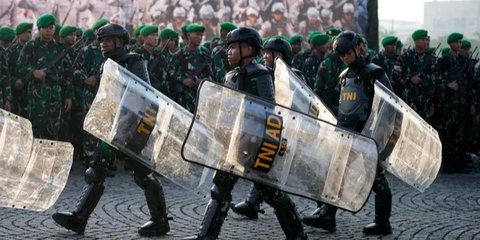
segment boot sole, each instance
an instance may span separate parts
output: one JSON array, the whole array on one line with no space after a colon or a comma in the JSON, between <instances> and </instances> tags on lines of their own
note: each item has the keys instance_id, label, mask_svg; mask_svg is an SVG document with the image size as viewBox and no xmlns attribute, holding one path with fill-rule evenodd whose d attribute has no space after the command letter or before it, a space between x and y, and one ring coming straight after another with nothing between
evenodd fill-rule
<instances>
[{"instance_id":1,"label":"boot sole","mask_svg":"<svg viewBox=\"0 0 480 240\"><path fill-rule=\"evenodd\" d=\"M68 230L70 230L78 234L84 234L86 223L84 227L79 228L71 227L65 222L61 220L55 215L52 216L52 217L55 222L55 223L64 228Z\"/></svg>"}]
</instances>

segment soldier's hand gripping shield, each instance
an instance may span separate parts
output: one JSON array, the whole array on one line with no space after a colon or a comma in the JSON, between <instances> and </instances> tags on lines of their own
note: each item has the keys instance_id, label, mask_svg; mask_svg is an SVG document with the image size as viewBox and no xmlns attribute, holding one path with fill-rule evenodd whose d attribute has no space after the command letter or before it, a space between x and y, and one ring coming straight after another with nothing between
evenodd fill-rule
<instances>
[{"instance_id":1,"label":"soldier's hand gripping shield","mask_svg":"<svg viewBox=\"0 0 480 240\"><path fill-rule=\"evenodd\" d=\"M193 115L182 107L161 93L115 62L109 59L105 62L98 92L85 119L83 128L94 136L125 153L132 158L183 187L193 189L210 180L206 179L208 172L203 172L204 168L187 163L181 157L180 153L182 144L188 131Z\"/></svg>"},{"instance_id":2,"label":"soldier's hand gripping shield","mask_svg":"<svg viewBox=\"0 0 480 240\"><path fill-rule=\"evenodd\" d=\"M422 192L429 187L436 177L441 166L442 146L437 131L433 128L425 121L421 117L396 95L382 84L376 80L375 87L375 94L372 106L372 111L362 133L375 139L378 143L380 164L388 171L410 185Z\"/></svg>"},{"instance_id":3,"label":"soldier's hand gripping shield","mask_svg":"<svg viewBox=\"0 0 480 240\"><path fill-rule=\"evenodd\" d=\"M275 102L280 105L288 107L292 109L303 113L307 113L312 116L323 120L333 124L337 124L337 120L331 111L306 83L287 66L284 61L277 57L275 64Z\"/></svg>"},{"instance_id":4,"label":"soldier's hand gripping shield","mask_svg":"<svg viewBox=\"0 0 480 240\"><path fill-rule=\"evenodd\" d=\"M331 204L349 211L358 211L363 206L369 195L376 173L378 152L374 139L359 135L326 122L312 117L211 82L205 81L199 89L197 107L192 125L182 148L182 155L186 161L223 171L297 195Z\"/></svg>"},{"instance_id":5,"label":"soldier's hand gripping shield","mask_svg":"<svg viewBox=\"0 0 480 240\"><path fill-rule=\"evenodd\" d=\"M72 164L73 152L73 147L70 143L53 141L41 139L34 139L31 124L28 120L3 110L0 110L0 126L1 130L0 137L0 206L40 211L44 211L53 205L56 201L64 188L67 181Z\"/></svg>"}]
</instances>

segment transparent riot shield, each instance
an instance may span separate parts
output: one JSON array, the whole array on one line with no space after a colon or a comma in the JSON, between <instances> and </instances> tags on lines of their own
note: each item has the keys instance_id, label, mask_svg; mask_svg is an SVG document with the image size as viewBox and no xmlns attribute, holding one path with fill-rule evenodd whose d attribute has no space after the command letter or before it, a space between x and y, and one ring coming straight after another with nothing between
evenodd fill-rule
<instances>
[{"instance_id":1,"label":"transparent riot shield","mask_svg":"<svg viewBox=\"0 0 480 240\"><path fill-rule=\"evenodd\" d=\"M83 128L94 136L123 152L153 170L185 188L203 190L197 188L203 184L211 184L211 174L202 167L187 163L181 157L180 153L182 144L188 131L193 115L175 102L162 94L121 66L109 59L105 62L98 92L85 119Z\"/></svg>"},{"instance_id":2,"label":"transparent riot shield","mask_svg":"<svg viewBox=\"0 0 480 240\"><path fill-rule=\"evenodd\" d=\"M378 152L374 139L359 135L326 122L298 112L257 98L205 80L199 89L196 113L182 149L182 156L187 161L223 171L297 195L331 204L349 211L358 211L363 206L369 195L376 173Z\"/></svg>"},{"instance_id":3,"label":"transparent riot shield","mask_svg":"<svg viewBox=\"0 0 480 240\"><path fill-rule=\"evenodd\" d=\"M73 153L73 146L69 143L38 139L33 139L31 124L28 120L0 109L0 123L1 127L0 144L0 206L42 211L46 210L55 203L64 188L67 181L72 163Z\"/></svg>"},{"instance_id":4,"label":"transparent riot shield","mask_svg":"<svg viewBox=\"0 0 480 240\"><path fill-rule=\"evenodd\" d=\"M284 106L303 113L307 113L312 116L323 120L333 124L337 124L337 120L331 111L306 83L301 80L299 76L294 73L285 63L281 58L277 58L275 64L275 100L277 104Z\"/></svg>"},{"instance_id":5,"label":"transparent riot shield","mask_svg":"<svg viewBox=\"0 0 480 240\"><path fill-rule=\"evenodd\" d=\"M375 84L375 94L371 113L362 133L375 139L378 143L380 164L388 171L408 184L422 192L429 187L436 177L441 166L442 146L437 131L426 122L402 100L378 81Z\"/></svg>"}]
</instances>

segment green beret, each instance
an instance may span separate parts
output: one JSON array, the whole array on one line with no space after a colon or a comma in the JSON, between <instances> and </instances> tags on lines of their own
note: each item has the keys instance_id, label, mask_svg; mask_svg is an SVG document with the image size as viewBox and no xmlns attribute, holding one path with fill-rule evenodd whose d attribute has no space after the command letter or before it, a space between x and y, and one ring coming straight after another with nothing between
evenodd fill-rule
<instances>
[{"instance_id":1,"label":"green beret","mask_svg":"<svg viewBox=\"0 0 480 240\"><path fill-rule=\"evenodd\" d=\"M186 35L187 31L186 30L189 25L184 25L181 27L182 35Z\"/></svg>"},{"instance_id":2,"label":"green beret","mask_svg":"<svg viewBox=\"0 0 480 240\"><path fill-rule=\"evenodd\" d=\"M75 32L79 33L77 34L81 36L82 34L83 36L83 29L81 27L77 27L77 31Z\"/></svg>"},{"instance_id":3,"label":"green beret","mask_svg":"<svg viewBox=\"0 0 480 240\"><path fill-rule=\"evenodd\" d=\"M461 48L464 49L470 49L471 47L471 42L465 39L461 41L463 42L462 43Z\"/></svg>"},{"instance_id":4,"label":"green beret","mask_svg":"<svg viewBox=\"0 0 480 240\"><path fill-rule=\"evenodd\" d=\"M88 29L84 31L82 37L83 39L90 40L95 40L95 34L93 29Z\"/></svg>"},{"instance_id":5,"label":"green beret","mask_svg":"<svg viewBox=\"0 0 480 240\"><path fill-rule=\"evenodd\" d=\"M60 31L62 27L62 25L58 24L57 22L55 25L55 31L54 35L59 36Z\"/></svg>"},{"instance_id":6,"label":"green beret","mask_svg":"<svg viewBox=\"0 0 480 240\"><path fill-rule=\"evenodd\" d=\"M93 25L91 28L92 30L96 30L105 25L109 23L110 22L106 19L101 18L103 19L98 19Z\"/></svg>"},{"instance_id":7,"label":"green beret","mask_svg":"<svg viewBox=\"0 0 480 240\"><path fill-rule=\"evenodd\" d=\"M36 23L37 27L43 28L49 25L54 24L58 21L57 20L52 14L50 14L47 13L42 15L37 19Z\"/></svg>"},{"instance_id":8,"label":"green beret","mask_svg":"<svg viewBox=\"0 0 480 240\"><path fill-rule=\"evenodd\" d=\"M67 25L66 25L62 27L59 32L59 36L63 38L68 36L69 35L76 32L77 30L77 28L73 26Z\"/></svg>"},{"instance_id":9,"label":"green beret","mask_svg":"<svg viewBox=\"0 0 480 240\"><path fill-rule=\"evenodd\" d=\"M31 30L33 27L33 23L23 22L19 24L18 24L15 30L17 36L18 35L19 35L27 31L27 30Z\"/></svg>"},{"instance_id":10,"label":"green beret","mask_svg":"<svg viewBox=\"0 0 480 240\"><path fill-rule=\"evenodd\" d=\"M301 35L297 34L293 36L289 39L289 42L291 45L301 43L303 38L302 37Z\"/></svg>"},{"instance_id":11,"label":"green beret","mask_svg":"<svg viewBox=\"0 0 480 240\"><path fill-rule=\"evenodd\" d=\"M395 44L397 41L397 37L393 36L389 35L391 36L387 36L382 39L381 43L384 47L386 45Z\"/></svg>"},{"instance_id":12,"label":"green beret","mask_svg":"<svg viewBox=\"0 0 480 240\"><path fill-rule=\"evenodd\" d=\"M135 44L137 40L137 39L133 37L129 39L129 44Z\"/></svg>"},{"instance_id":13,"label":"green beret","mask_svg":"<svg viewBox=\"0 0 480 240\"><path fill-rule=\"evenodd\" d=\"M418 40L424 37L428 37L428 31L427 31L423 29L419 29L415 31L414 31L412 35L412 39L414 40Z\"/></svg>"},{"instance_id":14,"label":"green beret","mask_svg":"<svg viewBox=\"0 0 480 240\"><path fill-rule=\"evenodd\" d=\"M398 39L396 45L397 49L401 49L403 47L403 43L399 40Z\"/></svg>"},{"instance_id":15,"label":"green beret","mask_svg":"<svg viewBox=\"0 0 480 240\"><path fill-rule=\"evenodd\" d=\"M162 30L161 30L159 35L160 35L161 40L162 39L177 39L179 34L175 31L171 29L167 28L166 28Z\"/></svg>"},{"instance_id":16,"label":"green beret","mask_svg":"<svg viewBox=\"0 0 480 240\"><path fill-rule=\"evenodd\" d=\"M312 33L311 31L307 37L307 42L310 43L311 43L312 37L318 34L322 34L321 33L320 31L312 31Z\"/></svg>"},{"instance_id":17,"label":"green beret","mask_svg":"<svg viewBox=\"0 0 480 240\"><path fill-rule=\"evenodd\" d=\"M1 27L0 30L0 40L8 42L10 42L14 39L15 39L16 34L14 30L12 28L6 27Z\"/></svg>"},{"instance_id":18,"label":"green beret","mask_svg":"<svg viewBox=\"0 0 480 240\"><path fill-rule=\"evenodd\" d=\"M334 28L332 28L326 31L327 36L328 35L331 36L335 36L339 35L342 31L340 29Z\"/></svg>"},{"instance_id":19,"label":"green beret","mask_svg":"<svg viewBox=\"0 0 480 240\"><path fill-rule=\"evenodd\" d=\"M145 36L149 35L153 33L157 33L158 31L158 26L154 25L147 25L143 27L140 31L140 35Z\"/></svg>"},{"instance_id":20,"label":"green beret","mask_svg":"<svg viewBox=\"0 0 480 240\"><path fill-rule=\"evenodd\" d=\"M443 48L441 52L441 55L444 56L450 53L451 49L448 47L444 48Z\"/></svg>"},{"instance_id":21,"label":"green beret","mask_svg":"<svg viewBox=\"0 0 480 240\"><path fill-rule=\"evenodd\" d=\"M202 46L208 49L209 51L211 47L211 42L209 41L207 41L203 43Z\"/></svg>"},{"instance_id":22,"label":"green beret","mask_svg":"<svg viewBox=\"0 0 480 240\"><path fill-rule=\"evenodd\" d=\"M285 36L277 35L275 36L273 36L269 39L281 39L286 41L289 42L289 38Z\"/></svg>"},{"instance_id":23,"label":"green beret","mask_svg":"<svg viewBox=\"0 0 480 240\"><path fill-rule=\"evenodd\" d=\"M319 33L321 34L317 34L312 37L311 38L311 43L313 46L314 47L325 45L327 42L328 44L329 36L326 34Z\"/></svg>"},{"instance_id":24,"label":"green beret","mask_svg":"<svg viewBox=\"0 0 480 240\"><path fill-rule=\"evenodd\" d=\"M376 51L372 49L368 49L367 51L369 56L372 57L376 55L378 53Z\"/></svg>"},{"instance_id":25,"label":"green beret","mask_svg":"<svg viewBox=\"0 0 480 240\"><path fill-rule=\"evenodd\" d=\"M458 40L462 40L463 36L463 34L455 32L453 33L452 33L448 36L447 43L449 44L453 42Z\"/></svg>"},{"instance_id":26,"label":"green beret","mask_svg":"<svg viewBox=\"0 0 480 240\"><path fill-rule=\"evenodd\" d=\"M211 38L211 42L218 41L220 41L221 40L219 36L215 36Z\"/></svg>"},{"instance_id":27,"label":"green beret","mask_svg":"<svg viewBox=\"0 0 480 240\"><path fill-rule=\"evenodd\" d=\"M142 25L138 27L133 31L134 36L136 36L140 35L141 30L147 25Z\"/></svg>"},{"instance_id":28,"label":"green beret","mask_svg":"<svg viewBox=\"0 0 480 240\"><path fill-rule=\"evenodd\" d=\"M237 28L238 27L231 22L224 22L220 24L220 30L227 30L225 31L229 32Z\"/></svg>"},{"instance_id":29,"label":"green beret","mask_svg":"<svg viewBox=\"0 0 480 240\"><path fill-rule=\"evenodd\" d=\"M187 33L190 32L203 32L205 29L205 27L201 25L197 24L192 24L188 25L185 29Z\"/></svg>"}]
</instances>

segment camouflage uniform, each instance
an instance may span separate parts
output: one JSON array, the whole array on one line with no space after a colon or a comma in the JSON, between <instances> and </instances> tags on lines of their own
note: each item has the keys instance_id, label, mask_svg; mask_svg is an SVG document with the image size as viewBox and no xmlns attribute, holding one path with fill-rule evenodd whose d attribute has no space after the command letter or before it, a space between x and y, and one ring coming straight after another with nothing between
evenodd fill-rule
<instances>
[{"instance_id":1,"label":"camouflage uniform","mask_svg":"<svg viewBox=\"0 0 480 240\"><path fill-rule=\"evenodd\" d=\"M15 81L19 79L17 61L23 46L17 43L15 43L9 47L6 51L6 55L9 75L11 76L11 80L12 102L11 101L12 112L18 115L26 118L27 116L26 110L28 101L26 86L23 87L23 89L18 89L14 87Z\"/></svg>"},{"instance_id":2,"label":"camouflage uniform","mask_svg":"<svg viewBox=\"0 0 480 240\"><path fill-rule=\"evenodd\" d=\"M465 164L466 152L466 140L464 136L466 132L465 128L467 116L470 110L469 99L467 88L467 75L469 59L461 55L455 56L450 53L442 57L438 62L440 79L438 95L440 100L439 105L442 106L439 116L439 131L443 145L444 157L443 155L445 171L454 170L462 170ZM449 88L447 84L454 81L458 83L459 89L455 91Z\"/></svg>"},{"instance_id":3,"label":"camouflage uniform","mask_svg":"<svg viewBox=\"0 0 480 240\"><path fill-rule=\"evenodd\" d=\"M304 50L293 57L292 62L292 67L296 68L297 69L303 69L303 66L307 57L312 53L312 50L310 49L306 49Z\"/></svg>"},{"instance_id":4,"label":"camouflage uniform","mask_svg":"<svg viewBox=\"0 0 480 240\"><path fill-rule=\"evenodd\" d=\"M12 94L11 96L10 79L10 75L8 70L6 50L1 47L0 48L0 108L4 108L4 105L7 100L11 102Z\"/></svg>"},{"instance_id":5,"label":"camouflage uniform","mask_svg":"<svg viewBox=\"0 0 480 240\"><path fill-rule=\"evenodd\" d=\"M397 60L397 56L390 57L386 55L385 51L380 51L379 53L372 58L372 62L377 65L383 68L385 71L388 77L389 78L395 93L398 95L402 94L401 93L401 88L399 88L400 84L392 78L394 67L395 64Z\"/></svg>"},{"instance_id":6,"label":"camouflage uniform","mask_svg":"<svg viewBox=\"0 0 480 240\"><path fill-rule=\"evenodd\" d=\"M74 81L76 101L75 105L80 108L81 114L79 118L79 122L82 123L94 99L99 86L100 76L100 69L101 65L105 60L100 50L100 48L97 42L93 42L93 43L81 49L76 58L74 64ZM82 158L92 158L94 154L97 142L97 139L85 131L82 131L82 136L80 140L82 143ZM94 76L97 80L97 85L92 86L85 84L85 80L90 76Z\"/></svg>"},{"instance_id":7,"label":"camouflage uniform","mask_svg":"<svg viewBox=\"0 0 480 240\"><path fill-rule=\"evenodd\" d=\"M339 74L347 67L340 58L339 58L337 54L329 54L321 64L318 70L318 74L314 89L316 93L333 112L336 115L338 111L339 95L340 88L339 83Z\"/></svg>"},{"instance_id":8,"label":"camouflage uniform","mask_svg":"<svg viewBox=\"0 0 480 240\"><path fill-rule=\"evenodd\" d=\"M142 56L145 60L151 83L153 87L161 92L165 95L171 98L170 87L167 76L168 70L168 63L165 55L156 50L151 54L143 47L135 49L135 53L136 53Z\"/></svg>"},{"instance_id":9,"label":"camouflage uniform","mask_svg":"<svg viewBox=\"0 0 480 240\"><path fill-rule=\"evenodd\" d=\"M197 87L189 88L183 84L183 80L187 78L192 78L202 79L211 77L211 73L209 65L210 59L208 55L199 48L194 51L193 52L185 48L186 49L182 49L173 56L172 62L171 75L175 80L175 94L177 98L176 101L181 105L191 112L193 112L196 99Z\"/></svg>"},{"instance_id":10,"label":"camouflage uniform","mask_svg":"<svg viewBox=\"0 0 480 240\"><path fill-rule=\"evenodd\" d=\"M212 54L212 72L214 73L216 81L219 82L223 81L223 79L227 72L228 72L233 69L228 63L226 46L222 44L213 49Z\"/></svg>"},{"instance_id":11,"label":"camouflage uniform","mask_svg":"<svg viewBox=\"0 0 480 240\"><path fill-rule=\"evenodd\" d=\"M45 80L34 79L33 74L35 70L42 69L62 53L62 48L59 43L52 41L48 42L38 39L28 41L20 53L18 61L18 71L27 85L28 103L27 108L28 116L32 123L33 132L35 137L56 140L60 138L61 125L65 115L63 104L66 99L74 99L74 94L72 84L72 66L68 58L62 58L49 69L47 74Z\"/></svg>"},{"instance_id":12,"label":"camouflage uniform","mask_svg":"<svg viewBox=\"0 0 480 240\"><path fill-rule=\"evenodd\" d=\"M302 71L304 74L307 83L310 88L314 89L314 85L317 80L317 76L318 70L320 65L324 59L324 57L323 56L319 57L314 53L312 52L305 60L305 62L303 66Z\"/></svg>"},{"instance_id":13,"label":"camouflage uniform","mask_svg":"<svg viewBox=\"0 0 480 240\"><path fill-rule=\"evenodd\" d=\"M477 153L480 149L480 106L479 108L480 101L479 97L480 89L480 67L478 67L475 72L475 74L470 86L472 98L472 104L474 105L475 109L475 113L473 117L472 129L470 132L470 143L472 147L473 152Z\"/></svg>"},{"instance_id":14,"label":"camouflage uniform","mask_svg":"<svg viewBox=\"0 0 480 240\"><path fill-rule=\"evenodd\" d=\"M394 66L394 70L392 74L392 78L397 79L403 90L400 96L407 104L423 118L429 122L433 121L432 116L431 108L433 108L435 101L435 89L436 79L435 74L436 58L428 53L417 53L414 48L406 51L401 55L398 58ZM417 74L419 74L422 81L420 84L416 85L411 82L411 78ZM425 66L422 72L422 66ZM428 64L423 65L427 61Z\"/></svg>"}]
</instances>

